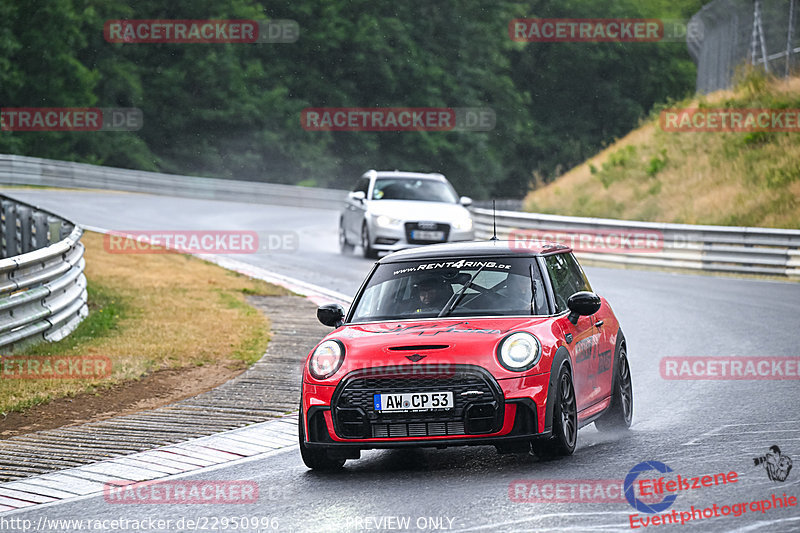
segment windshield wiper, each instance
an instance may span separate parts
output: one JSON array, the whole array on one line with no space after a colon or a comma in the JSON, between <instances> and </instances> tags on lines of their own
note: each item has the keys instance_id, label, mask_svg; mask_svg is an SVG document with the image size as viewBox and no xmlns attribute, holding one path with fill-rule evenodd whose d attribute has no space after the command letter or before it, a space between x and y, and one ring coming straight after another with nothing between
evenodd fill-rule
<instances>
[{"instance_id":1,"label":"windshield wiper","mask_svg":"<svg viewBox=\"0 0 800 533\"><path fill-rule=\"evenodd\" d=\"M445 305L441 312L438 315L438 317L444 317L448 315L455 307L460 298L471 285L474 280L481 271L486 267L486 263L476 271L464 285L460 291L452 296Z\"/></svg>"}]
</instances>

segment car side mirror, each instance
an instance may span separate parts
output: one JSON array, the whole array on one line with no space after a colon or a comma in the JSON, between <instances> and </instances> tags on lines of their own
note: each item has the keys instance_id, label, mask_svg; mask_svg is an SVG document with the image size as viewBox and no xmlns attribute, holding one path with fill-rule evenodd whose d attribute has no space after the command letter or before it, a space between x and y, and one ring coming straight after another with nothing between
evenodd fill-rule
<instances>
[{"instance_id":1,"label":"car side mirror","mask_svg":"<svg viewBox=\"0 0 800 533\"><path fill-rule=\"evenodd\" d=\"M360 191L354 191L349 193L349 197L353 200L359 202L363 202L366 198L366 194L362 191L358 190Z\"/></svg>"},{"instance_id":2,"label":"car side mirror","mask_svg":"<svg viewBox=\"0 0 800 533\"><path fill-rule=\"evenodd\" d=\"M317 308L317 318L322 324L331 327L340 327L343 323L345 314L342 306L338 304L325 304Z\"/></svg>"},{"instance_id":3,"label":"car side mirror","mask_svg":"<svg viewBox=\"0 0 800 533\"><path fill-rule=\"evenodd\" d=\"M579 316L588 316L597 312L601 306L601 299L597 294L587 291L579 291L568 298L567 306L570 311L568 318L572 324L577 324Z\"/></svg>"},{"instance_id":4,"label":"car side mirror","mask_svg":"<svg viewBox=\"0 0 800 533\"><path fill-rule=\"evenodd\" d=\"M462 206L467 207L471 205L472 205L473 201L471 197L465 196L461 196L459 202Z\"/></svg>"}]
</instances>

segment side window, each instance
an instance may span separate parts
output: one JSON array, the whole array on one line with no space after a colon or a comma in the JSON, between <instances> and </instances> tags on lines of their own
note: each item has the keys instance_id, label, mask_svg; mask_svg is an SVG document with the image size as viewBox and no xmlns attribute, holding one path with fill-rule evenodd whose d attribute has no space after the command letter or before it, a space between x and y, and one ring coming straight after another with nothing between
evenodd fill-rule
<instances>
[{"instance_id":1,"label":"side window","mask_svg":"<svg viewBox=\"0 0 800 533\"><path fill-rule=\"evenodd\" d=\"M567 262L572 275L576 280L577 291L592 291L589 281L576 259L572 253L562 254Z\"/></svg>"},{"instance_id":2,"label":"side window","mask_svg":"<svg viewBox=\"0 0 800 533\"><path fill-rule=\"evenodd\" d=\"M370 179L367 177L361 177L357 182L354 188L353 187L353 192L362 191L366 195L368 191Z\"/></svg>"},{"instance_id":3,"label":"side window","mask_svg":"<svg viewBox=\"0 0 800 533\"><path fill-rule=\"evenodd\" d=\"M567 310L567 302L570 296L576 292L583 291L591 291L591 288L585 275L574 257L571 253L561 253L545 257L545 261L553 287L557 310L558 314Z\"/></svg>"}]
</instances>

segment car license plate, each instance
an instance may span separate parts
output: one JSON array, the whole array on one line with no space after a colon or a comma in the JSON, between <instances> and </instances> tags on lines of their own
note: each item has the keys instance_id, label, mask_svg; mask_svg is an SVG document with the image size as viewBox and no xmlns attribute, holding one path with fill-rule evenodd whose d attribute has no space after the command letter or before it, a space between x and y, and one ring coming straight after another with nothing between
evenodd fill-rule
<instances>
[{"instance_id":1,"label":"car license plate","mask_svg":"<svg viewBox=\"0 0 800 533\"><path fill-rule=\"evenodd\" d=\"M418 240L437 241L444 241L445 236L443 231L432 231L416 230L412 230L411 235L412 239Z\"/></svg>"},{"instance_id":2,"label":"car license plate","mask_svg":"<svg viewBox=\"0 0 800 533\"><path fill-rule=\"evenodd\" d=\"M417 392L413 393L374 394L374 410L378 412L405 411L411 411L444 410L453 408L454 404L453 396L453 392Z\"/></svg>"}]
</instances>

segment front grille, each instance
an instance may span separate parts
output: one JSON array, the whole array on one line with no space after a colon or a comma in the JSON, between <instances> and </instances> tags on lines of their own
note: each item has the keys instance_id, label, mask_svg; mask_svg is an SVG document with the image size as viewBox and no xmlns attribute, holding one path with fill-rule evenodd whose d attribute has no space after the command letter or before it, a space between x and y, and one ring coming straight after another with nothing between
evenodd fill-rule
<instances>
[{"instance_id":1,"label":"front grille","mask_svg":"<svg viewBox=\"0 0 800 533\"><path fill-rule=\"evenodd\" d=\"M465 428L463 422L430 422L426 423L390 424L373 424L371 427L371 437L376 438L401 437L441 436L456 435L465 435Z\"/></svg>"},{"instance_id":2,"label":"front grille","mask_svg":"<svg viewBox=\"0 0 800 533\"><path fill-rule=\"evenodd\" d=\"M376 438L481 434L495 432L501 427L504 406L502 394L496 382L488 372L479 368L462 365L451 366L444 373L441 366L420 364L380 368L354 372L344 378L333 397L333 414L336 431L342 438ZM378 412L374 410L373 395L380 394L453 391L454 407L448 410L413 412Z\"/></svg>"},{"instance_id":3,"label":"front grille","mask_svg":"<svg viewBox=\"0 0 800 533\"><path fill-rule=\"evenodd\" d=\"M406 222L405 227L406 239L409 244L430 244L440 242L445 242L448 240L450 229L450 225L441 223L426 223ZM441 240L434 240L416 239L412 238L412 230L431 231L438 231L443 233L444 238Z\"/></svg>"}]
</instances>

